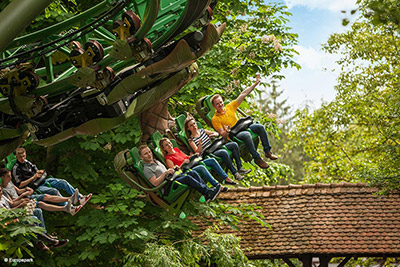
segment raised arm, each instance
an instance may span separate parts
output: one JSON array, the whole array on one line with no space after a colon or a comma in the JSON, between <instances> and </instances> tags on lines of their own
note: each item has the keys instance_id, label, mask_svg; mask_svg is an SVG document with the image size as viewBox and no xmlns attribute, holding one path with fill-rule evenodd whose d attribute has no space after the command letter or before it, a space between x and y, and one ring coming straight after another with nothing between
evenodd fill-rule
<instances>
[{"instance_id":1,"label":"raised arm","mask_svg":"<svg viewBox=\"0 0 400 267\"><path fill-rule=\"evenodd\" d=\"M259 83L260 81L260 74L257 74L256 77L256 81L249 87L242 91L240 95L238 96L236 100L238 104L239 105L240 105L246 96L250 94Z\"/></svg>"}]
</instances>

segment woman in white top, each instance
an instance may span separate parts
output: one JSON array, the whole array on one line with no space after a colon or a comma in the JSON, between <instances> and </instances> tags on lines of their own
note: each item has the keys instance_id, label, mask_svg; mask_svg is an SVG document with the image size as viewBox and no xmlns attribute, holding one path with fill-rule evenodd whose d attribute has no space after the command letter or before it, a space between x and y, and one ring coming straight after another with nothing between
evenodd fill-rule
<instances>
[{"instance_id":1,"label":"woman in white top","mask_svg":"<svg viewBox=\"0 0 400 267\"><path fill-rule=\"evenodd\" d=\"M210 137L217 137L219 134L215 132L204 129L203 128L199 129L196 122L194 118L188 115L184 125L186 135L188 139L190 147L192 148L195 153L201 153L211 145ZM237 142L229 142L224 145L232 152L233 157L236 161L237 169L235 168L231 159L228 152L224 148L219 149L213 153L216 156L221 158L223 162L232 173L234 175L235 179L240 181L243 177L242 178L241 174L247 174L252 170L247 170L242 167L239 148Z\"/></svg>"}]
</instances>

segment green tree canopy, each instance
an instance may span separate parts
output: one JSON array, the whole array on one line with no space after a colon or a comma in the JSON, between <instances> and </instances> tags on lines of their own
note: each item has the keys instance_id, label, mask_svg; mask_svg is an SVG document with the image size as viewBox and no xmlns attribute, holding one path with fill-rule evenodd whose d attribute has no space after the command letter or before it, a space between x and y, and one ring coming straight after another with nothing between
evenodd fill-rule
<instances>
[{"instance_id":1,"label":"green tree canopy","mask_svg":"<svg viewBox=\"0 0 400 267\"><path fill-rule=\"evenodd\" d=\"M400 110L399 60L399 48L400 42L398 25L389 20L384 20L380 23L371 23L376 21L369 7L377 1L363 1L359 11L361 15L346 33L338 34L332 34L328 41L323 47L326 52L342 55L338 62L341 67L341 71L336 88L337 94L335 100L312 112L305 110L297 113L298 121L296 127L291 135L295 143L303 145L305 152L313 159L306 164L305 181L313 183L322 181L327 182L349 181L356 182L360 181L369 182L388 189L400 189Z\"/></svg>"},{"instance_id":2,"label":"green tree canopy","mask_svg":"<svg viewBox=\"0 0 400 267\"><path fill-rule=\"evenodd\" d=\"M51 256L32 250L37 265L74 266L85 260L86 265L101 266L142 264L172 266L196 266L200 262L216 262L222 266L234 266L245 265L247 261L236 237L217 235L211 232L204 233L201 239L193 236L192 231L196 227L188 220L180 220L145 201L143 195L123 182L114 169L113 164L114 157L119 151L138 145L141 133L136 118L110 131L93 136L78 136L48 148L40 147L28 141L25 145L30 160L56 177L65 178L84 193L92 192L94 195L90 203L74 217L65 214L45 213L46 226L52 232L57 232L58 236L70 239L70 244ZM289 14L281 4L264 5L262 1L237 0L235 1L219 1L215 14L215 22L227 22L227 29L220 42L205 57L198 61L200 68L200 75L173 98L182 105L175 109L177 113L192 109L196 100L218 88L227 96L232 97L250 83L256 72L260 72L265 77L273 77L281 69L287 66L297 66L292 59L293 50L291 46L296 43L296 35L289 33L289 29L286 25ZM252 206L234 207L227 207L219 203L201 204L197 201L190 201L185 206L185 211L188 215L201 217L212 216L220 219L221 223L227 223L235 227L240 227L241 220L249 219L256 220L263 225L267 225ZM52 6L28 31L47 24L46 15L54 16L56 21L58 12L64 17L84 9L74 1L59 1L62 6ZM268 123L276 133L277 128L272 118Z\"/></svg>"}]
</instances>

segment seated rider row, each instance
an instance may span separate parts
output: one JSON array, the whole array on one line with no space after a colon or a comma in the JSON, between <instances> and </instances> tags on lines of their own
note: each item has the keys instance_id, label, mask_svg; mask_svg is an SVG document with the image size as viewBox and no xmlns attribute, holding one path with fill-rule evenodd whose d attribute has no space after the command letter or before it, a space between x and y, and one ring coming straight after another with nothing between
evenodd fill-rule
<instances>
[{"instance_id":1,"label":"seated rider row","mask_svg":"<svg viewBox=\"0 0 400 267\"><path fill-rule=\"evenodd\" d=\"M185 163L189 163L190 157L184 153L178 148L174 148L171 142L168 138L162 138L159 142L159 147L161 148L164 155L166 164L169 168L173 168L177 167L179 168ZM206 166L208 166L212 169L224 180L226 184L236 185L237 183L231 180L219 164L214 158L209 158L202 160ZM214 186L218 186L218 182L214 178L204 166L199 164L192 169L197 172L204 178Z\"/></svg>"},{"instance_id":2,"label":"seated rider row","mask_svg":"<svg viewBox=\"0 0 400 267\"><path fill-rule=\"evenodd\" d=\"M153 154L150 149L147 145L143 145L138 148L139 155L143 161L143 172L145 176L150 182L155 187L161 184L165 180L168 175L173 175L176 171L172 168L167 169L160 161L154 159ZM196 171L192 170L177 177L175 180L190 187L194 189L200 193L205 196L207 202L213 201L219 194L222 189L222 185L218 184L213 188L209 188Z\"/></svg>"},{"instance_id":3,"label":"seated rider row","mask_svg":"<svg viewBox=\"0 0 400 267\"><path fill-rule=\"evenodd\" d=\"M66 180L55 178L46 178L45 170L40 170L32 163L26 159L26 150L20 147L16 149L16 162L12 168L12 172L5 168L0 168L0 208L11 209L21 208L32 209L33 214L32 217L36 218L42 222L38 226L44 228L44 233L38 235L38 239L34 241L35 247L43 251L47 251L51 248L63 247L69 242L68 239L60 240L47 234L43 218L42 209L50 211L63 211L73 215L80 211L83 206L88 202L92 195L91 193L85 196L79 193L78 188L74 189ZM57 189L64 189L71 197L63 197ZM38 190L34 191L31 186ZM50 202L56 204L50 204L45 202ZM34 183L41 181L41 184Z\"/></svg>"},{"instance_id":4,"label":"seated rider row","mask_svg":"<svg viewBox=\"0 0 400 267\"><path fill-rule=\"evenodd\" d=\"M213 127L220 135L226 139L228 139L230 129L237 123L238 119L236 113L237 109L247 95L249 95L260 82L260 75L257 74L255 83L241 92L237 99L224 106L224 102L221 96L217 94L210 99L212 105L216 110L216 111L212 119L212 123ZM241 131L235 136L239 139L243 141L247 149L252 156L256 164L261 168L265 169L269 167L269 166L261 157L257 151L249 131ZM266 157L272 160L276 160L277 158L271 151L271 146L264 126L258 123L252 123L249 127L253 132L257 134L260 138L264 151Z\"/></svg>"},{"instance_id":5,"label":"seated rider row","mask_svg":"<svg viewBox=\"0 0 400 267\"><path fill-rule=\"evenodd\" d=\"M4 196L6 197L9 203L11 208L16 208L25 207L31 200L36 199L36 208L40 208L49 211L63 211L68 213L74 215L85 205L87 201L83 201L82 204L75 206L74 205L78 204L78 198L77 191L70 197L64 197L56 195L42 194L35 194L33 189L26 187L21 189L14 185L11 179L11 174L9 170L5 168L0 168L1 186L2 187ZM69 203L62 206L49 204L45 202L58 203L58 204Z\"/></svg>"},{"instance_id":6,"label":"seated rider row","mask_svg":"<svg viewBox=\"0 0 400 267\"><path fill-rule=\"evenodd\" d=\"M199 129L196 122L194 118L188 115L184 125L185 132L189 142L190 147L192 148L195 153L201 154L211 145L211 141L210 137L214 137L218 136L218 133L207 130L203 128ZM237 166L237 170L233 164L229 154L225 149L221 148L213 152L214 155L221 158L226 167L231 171L235 178L235 179L239 181L243 179L241 174L245 175L252 171L251 170L247 170L242 167L239 145L235 142L229 142L224 145L232 152L232 155L235 160ZM224 180L229 184L229 179L228 181Z\"/></svg>"},{"instance_id":7,"label":"seated rider row","mask_svg":"<svg viewBox=\"0 0 400 267\"><path fill-rule=\"evenodd\" d=\"M36 226L42 227L44 231L43 233L36 233L37 239L34 240L34 246L38 249L42 251L49 251L50 248L59 248L65 246L70 241L67 239L59 240L55 237L52 236L47 233L43 216L42 210L39 208L34 208L31 217L39 220L41 222ZM7 197L3 193L3 188L4 187L0 186L0 209L15 209L22 206L21 202L19 205L12 207L11 203ZM14 221L20 221L17 217ZM11 223L13 222L8 222L7 224ZM47 245L44 243L46 241Z\"/></svg>"},{"instance_id":8,"label":"seated rider row","mask_svg":"<svg viewBox=\"0 0 400 267\"><path fill-rule=\"evenodd\" d=\"M44 194L53 195L61 195L57 189L62 189L66 191L69 196L74 196L72 204L75 205L79 204L81 205L85 203L90 199L92 195L91 193L85 196L81 194L77 188L74 189L68 181L64 179L54 178L46 178L43 183L36 188L34 186L34 182L39 179L45 174L45 170L39 170L36 165L32 163L26 159L26 151L23 147L16 148L16 158L17 160L11 170L11 174L13 179L13 183L17 188L22 189L29 187L39 191ZM63 205L68 205L65 201Z\"/></svg>"}]
</instances>

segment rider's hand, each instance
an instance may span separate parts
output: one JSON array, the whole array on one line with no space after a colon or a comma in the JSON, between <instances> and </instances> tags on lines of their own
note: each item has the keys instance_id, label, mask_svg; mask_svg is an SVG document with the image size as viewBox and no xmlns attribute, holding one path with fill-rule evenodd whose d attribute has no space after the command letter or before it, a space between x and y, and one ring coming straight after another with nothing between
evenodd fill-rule
<instances>
[{"instance_id":1,"label":"rider's hand","mask_svg":"<svg viewBox=\"0 0 400 267\"><path fill-rule=\"evenodd\" d=\"M260 81L260 75L258 72L256 75L256 79L255 84L257 85Z\"/></svg>"},{"instance_id":2,"label":"rider's hand","mask_svg":"<svg viewBox=\"0 0 400 267\"><path fill-rule=\"evenodd\" d=\"M167 171L168 174L174 174L175 172L176 171L172 168L169 168Z\"/></svg>"},{"instance_id":3,"label":"rider's hand","mask_svg":"<svg viewBox=\"0 0 400 267\"><path fill-rule=\"evenodd\" d=\"M183 164L188 163L191 161L189 159L185 159L183 163Z\"/></svg>"},{"instance_id":4,"label":"rider's hand","mask_svg":"<svg viewBox=\"0 0 400 267\"><path fill-rule=\"evenodd\" d=\"M219 133L218 132L214 132L212 135L212 137L218 137L219 135Z\"/></svg>"},{"instance_id":5,"label":"rider's hand","mask_svg":"<svg viewBox=\"0 0 400 267\"><path fill-rule=\"evenodd\" d=\"M23 197L29 196L30 194L30 192L28 191L24 192L20 195Z\"/></svg>"}]
</instances>

